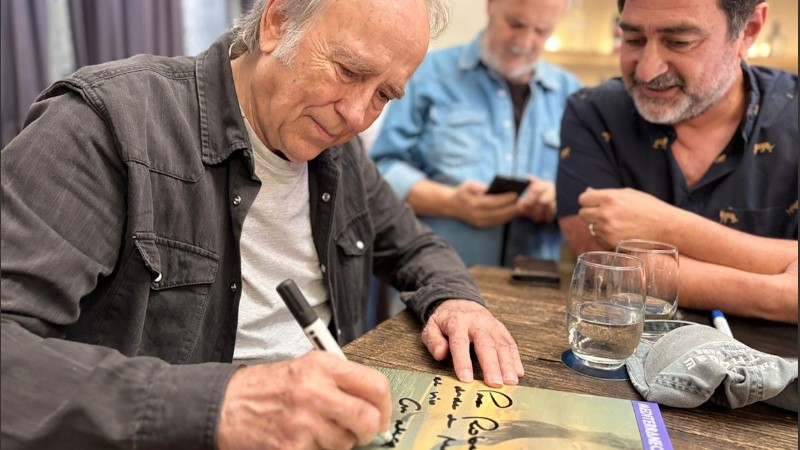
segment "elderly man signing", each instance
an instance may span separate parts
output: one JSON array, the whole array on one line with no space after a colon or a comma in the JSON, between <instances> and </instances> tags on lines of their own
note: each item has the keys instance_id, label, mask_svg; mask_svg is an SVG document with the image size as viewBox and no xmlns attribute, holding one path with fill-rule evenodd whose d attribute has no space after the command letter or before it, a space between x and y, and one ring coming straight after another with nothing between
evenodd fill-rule
<instances>
[{"instance_id":1,"label":"elderly man signing","mask_svg":"<svg viewBox=\"0 0 800 450\"><path fill-rule=\"evenodd\" d=\"M274 289L284 279L293 278L342 345L363 332L368 280L372 272L406 293L403 300L425 322L421 339L437 360L451 355L456 375L465 382L474 379L469 347L473 346L488 385L516 384L523 371L516 344L504 326L489 313L458 256L399 201L353 138L373 122L387 102L402 96L407 81L426 53L430 36L443 28L447 12L438 0L271 0L261 4L197 58L143 56L83 69L47 89L33 105L24 130L2 151L2 443L4 448L344 448L365 443L389 426L391 407L387 380L377 371L312 349Z\"/></svg>"}]
</instances>

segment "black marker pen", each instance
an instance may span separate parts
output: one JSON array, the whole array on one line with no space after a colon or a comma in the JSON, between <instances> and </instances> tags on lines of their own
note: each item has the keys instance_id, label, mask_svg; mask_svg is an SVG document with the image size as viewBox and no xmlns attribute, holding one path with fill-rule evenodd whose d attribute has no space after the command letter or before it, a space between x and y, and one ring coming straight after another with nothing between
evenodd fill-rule
<instances>
[{"instance_id":1,"label":"black marker pen","mask_svg":"<svg viewBox=\"0 0 800 450\"><path fill-rule=\"evenodd\" d=\"M292 314L303 330L309 340L316 349L329 352L337 355L346 360L346 357L326 326L319 318L311 307L306 299L292 279L287 279L279 284L276 289Z\"/></svg>"},{"instance_id":2,"label":"black marker pen","mask_svg":"<svg viewBox=\"0 0 800 450\"><path fill-rule=\"evenodd\" d=\"M346 360L346 357L326 326L319 318L309 304L305 297L292 279L287 279L280 283L276 289L292 314L303 330L309 340L316 349L333 353ZM378 434L372 441L372 445L383 445L392 442L392 436L389 430Z\"/></svg>"}]
</instances>

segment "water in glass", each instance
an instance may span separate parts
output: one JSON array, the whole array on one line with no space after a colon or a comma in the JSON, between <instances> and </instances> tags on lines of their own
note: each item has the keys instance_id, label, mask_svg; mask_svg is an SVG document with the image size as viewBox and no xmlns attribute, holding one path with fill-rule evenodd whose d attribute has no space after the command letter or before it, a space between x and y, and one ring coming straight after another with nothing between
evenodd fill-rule
<instances>
[{"instance_id":1,"label":"water in glass","mask_svg":"<svg viewBox=\"0 0 800 450\"><path fill-rule=\"evenodd\" d=\"M643 315L641 307L629 306L624 298L624 293L609 302L585 301L578 300L570 303L567 320L569 342L574 353L582 360L592 366L607 368L619 368L634 351L639 342L643 327Z\"/></svg>"},{"instance_id":2,"label":"water in glass","mask_svg":"<svg viewBox=\"0 0 800 450\"><path fill-rule=\"evenodd\" d=\"M634 352L642 335L645 312L645 285L644 264L641 258L612 252L588 252L579 256L573 273L567 302L566 317L567 336L572 352L580 362L589 367L612 370L621 367Z\"/></svg>"}]
</instances>

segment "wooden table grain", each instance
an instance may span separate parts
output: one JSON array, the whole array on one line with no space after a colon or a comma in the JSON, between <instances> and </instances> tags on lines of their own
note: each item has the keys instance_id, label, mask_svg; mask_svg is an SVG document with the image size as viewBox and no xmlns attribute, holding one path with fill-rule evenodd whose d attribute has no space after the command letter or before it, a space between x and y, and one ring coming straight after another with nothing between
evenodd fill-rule
<instances>
[{"instance_id":1,"label":"wooden table grain","mask_svg":"<svg viewBox=\"0 0 800 450\"><path fill-rule=\"evenodd\" d=\"M577 373L563 365L559 356L568 346L565 330L565 312L566 292L562 289L516 284L511 281L509 269L474 265L470 270L492 313L504 323L517 341L526 373L520 384L533 387L637 400L643 399L628 381L611 381L592 378ZM798 440L798 414L760 403L733 410L709 403L696 408L688 409L660 406L672 441L675 448L730 449L797 449ZM410 312L404 310L343 348L350 359L369 365L417 370L454 376L450 359L437 363L420 341L421 324ZM756 349L784 356L797 356L797 326L730 317L731 328L738 339ZM696 311L680 311L684 319L709 324L708 314ZM476 362L476 378L483 378Z\"/></svg>"}]
</instances>

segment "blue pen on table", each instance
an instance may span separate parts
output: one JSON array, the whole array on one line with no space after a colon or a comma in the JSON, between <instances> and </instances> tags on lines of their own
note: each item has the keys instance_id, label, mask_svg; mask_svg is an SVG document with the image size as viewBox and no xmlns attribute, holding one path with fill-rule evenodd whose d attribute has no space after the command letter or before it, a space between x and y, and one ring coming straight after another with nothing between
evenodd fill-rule
<instances>
[{"instance_id":1,"label":"blue pen on table","mask_svg":"<svg viewBox=\"0 0 800 450\"><path fill-rule=\"evenodd\" d=\"M331 334L327 327L319 318L309 304L305 297L292 279L287 279L280 283L276 289L279 294L313 346L317 349L335 354L343 359L347 358ZM388 430L378 434L373 440L371 444L378 445L383 445L392 441L392 433Z\"/></svg>"},{"instance_id":2,"label":"blue pen on table","mask_svg":"<svg viewBox=\"0 0 800 450\"><path fill-rule=\"evenodd\" d=\"M711 310L711 315L712 321L715 327L720 331L728 335L729 336L733 337L732 332L726 319L722 311L718 309Z\"/></svg>"}]
</instances>

